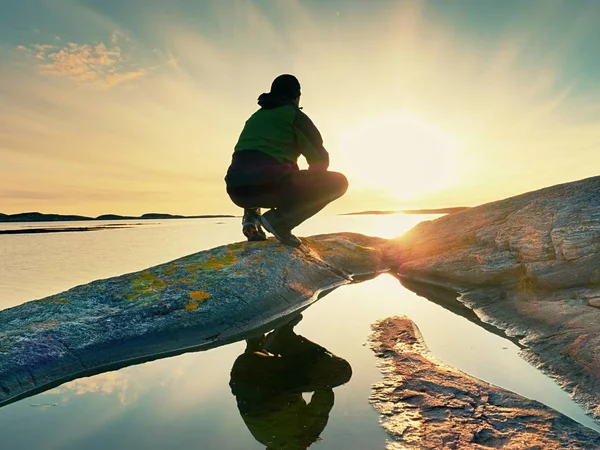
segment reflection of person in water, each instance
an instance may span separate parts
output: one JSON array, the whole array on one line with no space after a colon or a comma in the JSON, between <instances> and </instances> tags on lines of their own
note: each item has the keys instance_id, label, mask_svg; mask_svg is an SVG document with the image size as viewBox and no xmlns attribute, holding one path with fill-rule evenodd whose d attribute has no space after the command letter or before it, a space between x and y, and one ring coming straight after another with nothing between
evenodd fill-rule
<instances>
[{"instance_id":1,"label":"reflection of person in water","mask_svg":"<svg viewBox=\"0 0 600 450\"><path fill-rule=\"evenodd\" d=\"M302 317L298 316L295 320L267 335L248 340L245 352L236 359L231 372L230 386L235 397L241 416L254 438L271 450L287 449L294 450L306 449L319 438L327 423L334 401L333 388L349 381L352 373L349 363L343 359L333 355L324 348L294 333L293 328ZM302 392L314 392L308 404L302 396Z\"/></svg>"}]
</instances>

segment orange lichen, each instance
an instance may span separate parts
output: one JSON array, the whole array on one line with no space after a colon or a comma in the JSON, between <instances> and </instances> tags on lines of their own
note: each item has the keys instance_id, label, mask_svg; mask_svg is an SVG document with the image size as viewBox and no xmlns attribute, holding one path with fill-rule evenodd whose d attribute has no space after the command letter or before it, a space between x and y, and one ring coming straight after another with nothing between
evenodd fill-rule
<instances>
[{"instance_id":1,"label":"orange lichen","mask_svg":"<svg viewBox=\"0 0 600 450\"><path fill-rule=\"evenodd\" d=\"M185 305L185 310L189 311L197 309L199 305L199 303L195 302L190 302Z\"/></svg>"},{"instance_id":2,"label":"orange lichen","mask_svg":"<svg viewBox=\"0 0 600 450\"><path fill-rule=\"evenodd\" d=\"M131 280L131 289L133 292L126 293L125 296L128 300L135 300L144 294L160 293L166 288L167 284L159 278L157 274L151 273L147 271L144 271L139 273L136 277Z\"/></svg>"},{"instance_id":3,"label":"orange lichen","mask_svg":"<svg viewBox=\"0 0 600 450\"><path fill-rule=\"evenodd\" d=\"M62 304L66 304L70 302L70 300L62 298L52 298L48 299L45 299L39 300L40 302L45 303Z\"/></svg>"},{"instance_id":4,"label":"orange lichen","mask_svg":"<svg viewBox=\"0 0 600 450\"><path fill-rule=\"evenodd\" d=\"M163 272L166 275L172 275L177 271L177 267L171 266L171 267L164 269Z\"/></svg>"},{"instance_id":5,"label":"orange lichen","mask_svg":"<svg viewBox=\"0 0 600 450\"><path fill-rule=\"evenodd\" d=\"M189 311L197 309L199 305L207 299L210 298L210 294L207 292L202 290L200 291L194 291L189 293L189 296L192 300L185 305L185 310Z\"/></svg>"},{"instance_id":6,"label":"orange lichen","mask_svg":"<svg viewBox=\"0 0 600 450\"><path fill-rule=\"evenodd\" d=\"M195 292L190 292L189 296L194 300L201 302L210 297L209 293L205 291L193 291Z\"/></svg>"},{"instance_id":7,"label":"orange lichen","mask_svg":"<svg viewBox=\"0 0 600 450\"><path fill-rule=\"evenodd\" d=\"M152 281L152 288L157 289L163 289L166 287L166 283L163 281L159 279L156 279Z\"/></svg>"},{"instance_id":8,"label":"orange lichen","mask_svg":"<svg viewBox=\"0 0 600 450\"><path fill-rule=\"evenodd\" d=\"M223 256L219 257L211 256L205 261L199 262L185 266L185 271L190 272L200 270L217 270L234 264L237 262L237 258L231 251L227 251Z\"/></svg>"}]
</instances>

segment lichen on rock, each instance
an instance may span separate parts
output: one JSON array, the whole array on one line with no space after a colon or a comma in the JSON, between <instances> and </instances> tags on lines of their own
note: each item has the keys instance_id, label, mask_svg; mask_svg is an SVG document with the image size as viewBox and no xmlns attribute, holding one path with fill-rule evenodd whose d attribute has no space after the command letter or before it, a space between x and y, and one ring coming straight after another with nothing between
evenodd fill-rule
<instances>
[{"instance_id":1,"label":"lichen on rock","mask_svg":"<svg viewBox=\"0 0 600 450\"><path fill-rule=\"evenodd\" d=\"M0 405L67 380L148 359L192 349L209 348L239 339L315 302L321 291L348 283L356 275L373 274L388 269L381 261L383 240L350 233L341 234L314 236L300 249L284 246L274 240L256 243L237 243L201 252L137 272L79 286L62 293L5 310L0 311Z\"/></svg>"}]
</instances>

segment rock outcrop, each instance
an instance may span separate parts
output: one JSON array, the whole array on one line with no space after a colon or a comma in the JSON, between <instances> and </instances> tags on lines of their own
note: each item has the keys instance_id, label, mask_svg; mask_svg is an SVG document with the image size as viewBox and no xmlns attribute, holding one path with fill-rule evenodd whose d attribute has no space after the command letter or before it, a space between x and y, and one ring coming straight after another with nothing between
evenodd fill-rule
<instances>
[{"instance_id":1,"label":"rock outcrop","mask_svg":"<svg viewBox=\"0 0 600 450\"><path fill-rule=\"evenodd\" d=\"M374 332L370 339L371 346L379 358L384 380L373 387L371 402L382 415L383 426L394 440L387 445L389 449L482 449L493 448L516 449L585 449L600 448L600 434L579 424L571 419L542 404L489 384L442 364L429 356L416 325L404 317L391 317L373 324Z\"/></svg>"},{"instance_id":2,"label":"rock outcrop","mask_svg":"<svg viewBox=\"0 0 600 450\"><path fill-rule=\"evenodd\" d=\"M393 242L390 252L400 275L405 278L429 282L454 289L462 294L460 300L472 308L483 319L507 330L508 334L519 337L528 348L525 356L558 377L565 387L575 394L576 398L588 406L596 417L600 417L600 348L600 207L600 176L547 188L451 214L429 222L422 223Z\"/></svg>"},{"instance_id":3,"label":"rock outcrop","mask_svg":"<svg viewBox=\"0 0 600 450\"><path fill-rule=\"evenodd\" d=\"M79 286L63 293L0 311L0 406L71 379L185 351L215 347L269 330L317 300L321 292L348 283L360 276L372 275L394 268L409 287L427 292L422 283L446 287L461 294L459 299L477 313L478 317L503 329L526 345L525 356L560 378L567 387L600 418L600 306L600 177L553 187L450 214L434 221L421 224L400 238L392 241L350 233L307 237L301 250L283 246L273 240L262 243L240 243L219 247L138 272ZM487 445L518 449L526 441L530 448L556 448L561 439L577 448L583 441L594 444L583 448L600 448L595 437L552 410L433 363L416 352L419 340L409 334L410 326L390 323L385 338L391 344L375 349L395 365L412 364L403 375L377 388L378 408L388 408L392 414L405 414L398 423L413 423L419 432L398 428L404 443L426 446L428 438L450 449L454 442L465 443L465 448L482 448ZM522 427L510 432L502 423L515 424L520 417ZM434 383L419 384L425 375L439 381L438 391ZM405 346L406 353L398 353L391 342ZM393 390L391 382L400 384Z\"/></svg>"},{"instance_id":4,"label":"rock outcrop","mask_svg":"<svg viewBox=\"0 0 600 450\"><path fill-rule=\"evenodd\" d=\"M389 269L382 256L384 240L351 233L307 237L301 250L284 246L272 240L261 243L238 243L198 253L142 271L79 286L63 293L0 311L0 406L70 379L188 350L214 347L270 329L279 321L315 302L320 292L351 282L353 276L373 274Z\"/></svg>"}]
</instances>

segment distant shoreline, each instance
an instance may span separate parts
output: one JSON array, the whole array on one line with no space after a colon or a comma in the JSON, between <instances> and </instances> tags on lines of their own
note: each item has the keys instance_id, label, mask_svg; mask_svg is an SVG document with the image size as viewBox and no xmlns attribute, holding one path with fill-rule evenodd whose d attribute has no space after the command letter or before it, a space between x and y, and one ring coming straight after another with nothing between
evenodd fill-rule
<instances>
[{"instance_id":1,"label":"distant shoreline","mask_svg":"<svg viewBox=\"0 0 600 450\"><path fill-rule=\"evenodd\" d=\"M140 216L124 216L113 214L107 214L96 217L92 217L75 215L47 214L36 212L28 212L24 213L13 214L9 215L0 213L0 223L23 222L62 222L87 221L134 220L153 220L176 219L214 218L231 218L237 216L231 215L200 215L188 216L157 213L147 213Z\"/></svg>"},{"instance_id":2,"label":"distant shoreline","mask_svg":"<svg viewBox=\"0 0 600 450\"><path fill-rule=\"evenodd\" d=\"M11 234L44 234L53 233L76 232L83 232L105 230L109 230L127 228L131 228L131 226L99 226L97 227L82 227L60 228L31 228L8 230L0 230L0 235Z\"/></svg>"},{"instance_id":3,"label":"distant shoreline","mask_svg":"<svg viewBox=\"0 0 600 450\"><path fill-rule=\"evenodd\" d=\"M218 214L212 215L194 215L190 216L161 213L147 213L140 216L125 216L113 214L107 214L94 217L75 215L47 214L36 212L24 212L26 213L8 214L0 213L0 223L33 222L61 222L94 221L141 220L159 220L182 219L204 219L227 218L233 218L239 216L231 215ZM381 215L404 214L449 214L468 209L468 207L450 207L446 208L424 209L402 210L371 210L338 214L343 216L354 215Z\"/></svg>"},{"instance_id":4,"label":"distant shoreline","mask_svg":"<svg viewBox=\"0 0 600 450\"><path fill-rule=\"evenodd\" d=\"M346 213L340 215L381 215L404 214L448 214L458 212L469 208L467 207L448 207L446 208L423 209L401 210L372 210L356 212Z\"/></svg>"}]
</instances>

